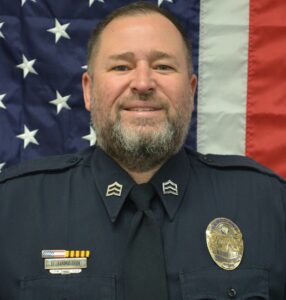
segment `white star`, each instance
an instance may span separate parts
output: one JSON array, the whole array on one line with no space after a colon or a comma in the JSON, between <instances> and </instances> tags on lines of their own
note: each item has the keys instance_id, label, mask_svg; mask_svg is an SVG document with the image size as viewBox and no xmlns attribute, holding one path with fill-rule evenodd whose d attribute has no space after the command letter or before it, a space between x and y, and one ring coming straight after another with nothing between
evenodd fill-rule
<instances>
[{"instance_id":1,"label":"white star","mask_svg":"<svg viewBox=\"0 0 286 300\"><path fill-rule=\"evenodd\" d=\"M0 108L6 109L6 107L2 101L6 95L7 94L4 94L0 95Z\"/></svg>"},{"instance_id":2,"label":"white star","mask_svg":"<svg viewBox=\"0 0 286 300\"><path fill-rule=\"evenodd\" d=\"M55 27L49 29L46 31L53 33L55 36L55 43L57 43L61 37L63 37L67 39L70 39L70 37L66 32L66 30L70 24L70 23L65 24L61 25L57 19L55 19Z\"/></svg>"},{"instance_id":3,"label":"white star","mask_svg":"<svg viewBox=\"0 0 286 300\"><path fill-rule=\"evenodd\" d=\"M94 1L98 1L99 2L104 3L104 0L89 0L89 6L91 7L94 2Z\"/></svg>"},{"instance_id":4,"label":"white star","mask_svg":"<svg viewBox=\"0 0 286 300\"><path fill-rule=\"evenodd\" d=\"M0 31L0 37L4 39L5 39L5 38L2 32L1 31L1 30ZM3 25L4 25L4 22L3 22L1 23L0 24L0 29L1 29Z\"/></svg>"},{"instance_id":5,"label":"white star","mask_svg":"<svg viewBox=\"0 0 286 300\"><path fill-rule=\"evenodd\" d=\"M49 103L53 104L57 106L57 113L58 115L63 108L70 109L71 109L69 105L67 103L68 99L69 101L70 95L65 96L61 96L59 92L57 90L56 92L56 96L57 98L49 102Z\"/></svg>"},{"instance_id":6,"label":"white star","mask_svg":"<svg viewBox=\"0 0 286 300\"><path fill-rule=\"evenodd\" d=\"M19 68L23 70L23 78L25 78L29 73L38 74L33 67L33 65L36 61L36 59L35 59L28 61L26 57L24 56L26 55L22 55L22 58L23 60L21 64L17 65L17 68Z\"/></svg>"},{"instance_id":7,"label":"white star","mask_svg":"<svg viewBox=\"0 0 286 300\"><path fill-rule=\"evenodd\" d=\"M172 3L173 3L173 0L158 0L158 6L159 6L165 1Z\"/></svg>"},{"instance_id":8,"label":"white star","mask_svg":"<svg viewBox=\"0 0 286 300\"><path fill-rule=\"evenodd\" d=\"M24 133L16 136L24 141L24 149L31 143L38 145L39 145L38 141L34 137L38 131L38 129L31 131L28 129L26 125L24 125Z\"/></svg>"},{"instance_id":9,"label":"white star","mask_svg":"<svg viewBox=\"0 0 286 300\"><path fill-rule=\"evenodd\" d=\"M3 166L4 168L5 163L0 163L0 173L1 173Z\"/></svg>"},{"instance_id":10,"label":"white star","mask_svg":"<svg viewBox=\"0 0 286 300\"><path fill-rule=\"evenodd\" d=\"M22 0L21 6L23 6L26 2L28 0ZM36 0L31 0L32 2L36 2Z\"/></svg>"},{"instance_id":11,"label":"white star","mask_svg":"<svg viewBox=\"0 0 286 300\"><path fill-rule=\"evenodd\" d=\"M85 65L81 67L82 69L87 70L87 65Z\"/></svg>"},{"instance_id":12,"label":"white star","mask_svg":"<svg viewBox=\"0 0 286 300\"><path fill-rule=\"evenodd\" d=\"M96 141L96 134L93 128L90 125L90 134L82 137L84 139L89 141L90 142L90 146L91 146L95 145Z\"/></svg>"}]
</instances>

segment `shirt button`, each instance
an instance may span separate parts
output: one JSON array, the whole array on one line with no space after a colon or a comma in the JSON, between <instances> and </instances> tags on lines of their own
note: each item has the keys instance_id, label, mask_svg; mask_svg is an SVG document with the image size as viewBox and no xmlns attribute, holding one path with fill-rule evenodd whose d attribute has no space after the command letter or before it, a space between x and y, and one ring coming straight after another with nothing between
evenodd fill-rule
<instances>
[{"instance_id":1,"label":"shirt button","mask_svg":"<svg viewBox=\"0 0 286 300\"><path fill-rule=\"evenodd\" d=\"M211 163L214 161L212 159L207 156L203 156L203 160L207 162L207 163Z\"/></svg>"},{"instance_id":2,"label":"shirt button","mask_svg":"<svg viewBox=\"0 0 286 300\"><path fill-rule=\"evenodd\" d=\"M228 289L227 290L227 296L231 299L232 299L236 298L237 294L236 290L234 288L230 288Z\"/></svg>"}]
</instances>

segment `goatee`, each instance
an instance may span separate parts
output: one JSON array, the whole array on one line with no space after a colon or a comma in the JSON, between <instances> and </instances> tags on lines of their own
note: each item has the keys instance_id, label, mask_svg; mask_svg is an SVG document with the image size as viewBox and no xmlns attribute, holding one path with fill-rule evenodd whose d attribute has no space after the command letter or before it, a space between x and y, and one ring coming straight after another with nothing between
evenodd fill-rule
<instances>
[{"instance_id":1,"label":"goatee","mask_svg":"<svg viewBox=\"0 0 286 300\"><path fill-rule=\"evenodd\" d=\"M144 126L152 126L151 122L155 122L153 128L157 128L156 124L156 120L152 121L148 120L140 119L135 129L122 126L119 115L115 122L107 121L102 127L94 126L97 133L97 144L109 155L121 165L133 172L146 172L153 169L161 164L173 155L179 151L183 144L187 135L190 116L185 111L178 114L176 119L173 120L167 119L163 125L161 123L161 129L152 131L148 130L144 130ZM93 124L95 125L95 123L93 119Z\"/></svg>"}]
</instances>

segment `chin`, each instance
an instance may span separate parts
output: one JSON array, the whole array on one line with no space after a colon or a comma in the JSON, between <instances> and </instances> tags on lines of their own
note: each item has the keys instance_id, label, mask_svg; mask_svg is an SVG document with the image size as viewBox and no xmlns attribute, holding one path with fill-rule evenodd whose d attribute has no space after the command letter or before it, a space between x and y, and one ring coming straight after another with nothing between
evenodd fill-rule
<instances>
[{"instance_id":1,"label":"chin","mask_svg":"<svg viewBox=\"0 0 286 300\"><path fill-rule=\"evenodd\" d=\"M141 137L143 138L147 138L153 136L155 132L156 133L158 134L165 131L161 128L158 128L158 125L157 127L153 126L152 127L150 126L142 126L140 127L136 127L130 128L125 132L129 132L132 135L136 134Z\"/></svg>"},{"instance_id":2,"label":"chin","mask_svg":"<svg viewBox=\"0 0 286 300\"><path fill-rule=\"evenodd\" d=\"M122 124L122 128L124 128L124 130L130 130L143 131L147 131L162 130L163 128L166 124L164 121L163 124L157 120L144 119L140 120L139 119L134 122L133 122L126 124Z\"/></svg>"}]
</instances>

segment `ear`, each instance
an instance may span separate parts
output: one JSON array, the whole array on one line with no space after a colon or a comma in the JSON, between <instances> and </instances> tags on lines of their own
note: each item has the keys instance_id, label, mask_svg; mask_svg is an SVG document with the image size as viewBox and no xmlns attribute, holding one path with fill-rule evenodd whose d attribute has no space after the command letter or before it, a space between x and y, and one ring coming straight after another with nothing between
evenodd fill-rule
<instances>
[{"instance_id":1,"label":"ear","mask_svg":"<svg viewBox=\"0 0 286 300\"><path fill-rule=\"evenodd\" d=\"M91 92L92 94L92 79L88 73L86 71L82 76L82 83L83 95L85 104L85 108L89 111L90 111L92 98Z\"/></svg>"},{"instance_id":2,"label":"ear","mask_svg":"<svg viewBox=\"0 0 286 300\"><path fill-rule=\"evenodd\" d=\"M194 100L197 84L197 76L194 74L193 73L190 77L189 84L190 82L190 91L191 95L192 107L192 112L194 109Z\"/></svg>"}]
</instances>

